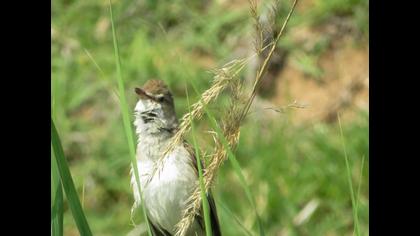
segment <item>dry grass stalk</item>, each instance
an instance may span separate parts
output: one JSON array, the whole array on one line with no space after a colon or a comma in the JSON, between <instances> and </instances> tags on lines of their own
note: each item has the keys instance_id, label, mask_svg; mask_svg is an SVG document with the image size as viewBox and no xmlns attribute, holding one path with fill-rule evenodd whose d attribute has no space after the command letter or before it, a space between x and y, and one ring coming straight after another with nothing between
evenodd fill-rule
<instances>
[{"instance_id":1,"label":"dry grass stalk","mask_svg":"<svg viewBox=\"0 0 420 236\"><path fill-rule=\"evenodd\" d=\"M239 121L240 122L244 119L247 114L252 103L256 95L258 89L261 83L260 82L267 68L268 63L272 57L275 50L278 42L281 36L282 36L286 26L289 21L298 1L299 0L294 0L294 2L291 9L288 14L280 30L280 31L270 47L269 53L259 69L258 69L253 87L253 90L251 95L248 100L245 108L243 111Z\"/></svg>"},{"instance_id":2,"label":"dry grass stalk","mask_svg":"<svg viewBox=\"0 0 420 236\"><path fill-rule=\"evenodd\" d=\"M176 133L172 139L166 150L158 161L155 167L154 173L148 177L148 182L152 179L155 174L160 172L164 158L179 144L184 140L186 134L190 131L192 119L193 120L201 119L204 113L204 107L217 98L222 91L226 89L229 85L231 83L236 79L238 75L246 65L250 58L246 58L244 59L237 59L233 60L226 64L221 68L212 71L214 74L214 79L211 87L204 92L201 96L200 100L192 105L191 112L185 114L181 119L181 123Z\"/></svg>"},{"instance_id":3,"label":"dry grass stalk","mask_svg":"<svg viewBox=\"0 0 420 236\"><path fill-rule=\"evenodd\" d=\"M192 105L192 111L186 114L182 117L181 122L179 129L173 138L173 140L166 151L165 150L164 156L174 149L174 147L182 141L183 141L186 133L190 130L191 126L191 121L194 119L200 119L204 112L204 107L208 105L212 101L216 99L221 92L227 88L229 84L233 82L236 77L246 64L247 59L241 59L239 60L234 60L226 64L220 69L214 70L213 73L215 74L212 86L202 94L199 101Z\"/></svg>"},{"instance_id":4,"label":"dry grass stalk","mask_svg":"<svg viewBox=\"0 0 420 236\"><path fill-rule=\"evenodd\" d=\"M244 99L241 97L242 93L242 84L238 79L231 83L231 101L229 109L228 109L222 122L223 133L228 143L229 147L234 148L238 142L239 138L239 123L237 121L241 113L239 112L242 107ZM204 169L204 182L206 193L210 188L217 172L217 171L225 160L227 156L227 151L222 144L220 137L217 137L217 132L212 132L215 136L215 149L211 157L211 163ZM198 185L188 201L190 203L187 209L185 209L183 219L178 223L176 235L180 236L185 234L196 215L201 207L201 191Z\"/></svg>"},{"instance_id":5,"label":"dry grass stalk","mask_svg":"<svg viewBox=\"0 0 420 236\"><path fill-rule=\"evenodd\" d=\"M264 75L268 64L275 50L277 43L282 35L287 24L296 6L298 0L295 0L289 13L275 39L268 46L270 49L268 54L261 66L257 71L251 95L246 102L244 106L239 105L241 100L240 96L241 92L241 87L239 83L234 87L231 105L223 122L223 134L225 137L231 150L234 150L238 142L240 133L240 126L243 120L248 113L251 104L256 95L261 80ZM195 216L201 207L201 200L200 189L198 185L194 192L189 199L190 204L184 212L184 215L182 219L177 225L177 236L184 236L193 221ZM219 140L216 142L216 146L209 165L205 170L204 179L206 192L208 191L216 175L217 171L226 159L227 155L227 151ZM250 0L251 15L257 22L258 18L255 1ZM257 54L264 50L262 47L256 49ZM257 26L257 34L263 33Z\"/></svg>"},{"instance_id":6,"label":"dry grass stalk","mask_svg":"<svg viewBox=\"0 0 420 236\"><path fill-rule=\"evenodd\" d=\"M287 109L291 108L302 109L307 108L307 105L299 103L295 100L294 102L287 105L287 106L275 108L273 107L269 107L263 108L266 110L270 110L281 113L284 113Z\"/></svg>"},{"instance_id":7,"label":"dry grass stalk","mask_svg":"<svg viewBox=\"0 0 420 236\"><path fill-rule=\"evenodd\" d=\"M255 48L255 52L256 50L257 54L260 54L262 50L264 42L264 37L263 26L261 23L260 18L258 12L258 8L257 1L255 0L249 0L250 10L250 14L254 21L254 24L256 35L254 44Z\"/></svg>"}]
</instances>

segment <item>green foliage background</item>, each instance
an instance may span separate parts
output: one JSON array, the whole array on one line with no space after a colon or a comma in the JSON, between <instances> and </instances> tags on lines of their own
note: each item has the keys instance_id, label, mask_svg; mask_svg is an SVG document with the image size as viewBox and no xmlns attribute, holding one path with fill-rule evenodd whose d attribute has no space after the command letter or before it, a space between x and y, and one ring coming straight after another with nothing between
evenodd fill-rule
<instances>
[{"instance_id":1,"label":"green foliage background","mask_svg":"<svg viewBox=\"0 0 420 236\"><path fill-rule=\"evenodd\" d=\"M116 74L107 0L52 0L52 66L52 99L53 115L83 208L94 235L125 235L133 229L130 219L130 211L133 201L130 185L128 151L117 98L113 91L116 87ZM256 202L267 235L351 235L353 231L352 205L346 174L344 155L338 125L319 122L297 124L293 122L294 111L290 110L285 113L279 113L274 120L262 120L251 114L242 130L240 142L236 154ZM141 85L151 77L166 80L174 93L178 117L188 111L185 87L190 91L190 101L195 102L198 97L190 85L192 79L202 92L209 87L212 77L208 70L221 65L234 58L233 53L238 39L249 37L252 31L247 2L243 1L228 8L220 1L123 1L112 1L120 46L123 76L126 84L128 103L132 108L137 100L132 88ZM258 232L255 217L235 174L227 161L220 171L214 191L222 228L225 235L244 235L243 226L254 233ZM368 154L368 113L360 111L354 120L343 122L343 133L351 167L354 190L361 184L358 212L362 235L367 235L369 225ZM357 33L366 39L368 35L368 2L363 0L314 0L309 14L295 13L290 23L290 28L302 25L319 25L333 17L342 16L348 17L357 29ZM293 220L306 204L315 199L319 202L319 206L308 220L300 225L293 224ZM198 141L203 150L211 151L211 136L203 131L210 129L205 121L197 122L196 132ZM64 211L64 235L79 235L65 199ZM223 96L209 108L216 114L220 113L227 101ZM280 45L294 51L300 51L287 36ZM281 1L281 16L285 16L292 2ZM136 214L135 222L143 222L141 214ZM361 158L365 157L365 165L361 171ZM302 70L311 66L304 64ZM308 4L303 0L298 4ZM362 40L355 43L366 43Z\"/></svg>"}]
</instances>

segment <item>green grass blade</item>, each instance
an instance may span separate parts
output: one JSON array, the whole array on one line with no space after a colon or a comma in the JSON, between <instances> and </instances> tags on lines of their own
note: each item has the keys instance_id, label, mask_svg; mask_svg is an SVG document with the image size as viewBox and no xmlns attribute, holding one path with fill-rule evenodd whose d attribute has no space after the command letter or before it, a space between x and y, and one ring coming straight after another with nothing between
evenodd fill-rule
<instances>
[{"instance_id":1,"label":"green grass blade","mask_svg":"<svg viewBox=\"0 0 420 236\"><path fill-rule=\"evenodd\" d=\"M355 199L354 191L353 190L353 186L350 166L346 149L343 132L340 117L338 113L337 114L339 124L340 134L341 138L342 146L344 153L346 168L348 182L351 196L352 206L354 225L354 232L355 230L357 236L360 236L360 232L358 220L357 207Z\"/></svg>"},{"instance_id":2,"label":"green grass blade","mask_svg":"<svg viewBox=\"0 0 420 236\"><path fill-rule=\"evenodd\" d=\"M51 148L51 185L52 183L51 190L52 194L51 199L52 202L51 217L52 236L63 236L63 193L62 186L57 165L52 147ZM57 85L56 80L52 77L52 108L51 113L53 119L56 119L56 101Z\"/></svg>"},{"instance_id":3,"label":"green grass blade","mask_svg":"<svg viewBox=\"0 0 420 236\"><path fill-rule=\"evenodd\" d=\"M63 194L61 182L56 161L54 159L56 158L51 158L51 162L52 182L52 210L51 214L52 226L52 236L62 236L63 234Z\"/></svg>"},{"instance_id":4,"label":"green grass blade","mask_svg":"<svg viewBox=\"0 0 420 236\"><path fill-rule=\"evenodd\" d=\"M362 159L360 174L359 180L360 180L357 191L356 200L356 217L358 218L359 209L360 197L360 193L363 180L363 173L365 157L363 154Z\"/></svg>"},{"instance_id":5,"label":"green grass blade","mask_svg":"<svg viewBox=\"0 0 420 236\"><path fill-rule=\"evenodd\" d=\"M121 68L121 62L119 54L119 50L115 27L114 23L112 7L111 1L109 0L109 7L112 30L114 53L117 70L117 75L120 107L122 115L124 128L129 148L129 151L134 172L136 181L141 199L141 206L144 218L145 219L149 236L153 236L151 230L147 217L146 211L144 205L143 196L141 190L140 180L138 170L136 157L135 152L135 146L134 133L131 125L130 118L130 114L125 95L125 91Z\"/></svg>"},{"instance_id":6,"label":"green grass blade","mask_svg":"<svg viewBox=\"0 0 420 236\"><path fill-rule=\"evenodd\" d=\"M234 214L227 206L223 201L219 200L217 202L220 207L226 212L230 219L233 219L237 224L245 233L245 234L249 236L253 236L253 235L242 223L240 219L235 215Z\"/></svg>"},{"instance_id":7,"label":"green grass blade","mask_svg":"<svg viewBox=\"0 0 420 236\"><path fill-rule=\"evenodd\" d=\"M262 222L257 209L256 205L255 200L246 182L245 178L243 174L240 166L235 156L230 149L228 152L228 158L233 167L234 170L240 181L240 183L245 192L249 202L251 203L256 215L260 235L263 236L265 235ZM226 149L230 148L226 140L222 143ZM224 135L223 138L221 139L224 139Z\"/></svg>"},{"instance_id":8,"label":"green grass blade","mask_svg":"<svg viewBox=\"0 0 420 236\"><path fill-rule=\"evenodd\" d=\"M69 207L71 211L79 231L81 235L86 236L91 236L92 234L84 213L81 207L80 201L76 191L70 171L66 161L60 139L58 134L54 123L51 118L51 135L52 145L57 166L61 179L62 185L66 194L66 197L68 201Z\"/></svg>"},{"instance_id":9,"label":"green grass blade","mask_svg":"<svg viewBox=\"0 0 420 236\"><path fill-rule=\"evenodd\" d=\"M89 58L93 63L100 73L101 73L103 79L104 77L105 79L105 74L101 67L98 64L89 51L85 48L83 48L84 51Z\"/></svg>"},{"instance_id":10,"label":"green grass blade","mask_svg":"<svg viewBox=\"0 0 420 236\"><path fill-rule=\"evenodd\" d=\"M236 175L237 175L242 188L244 189L247 198L254 210L256 215L257 221L259 227L259 231L260 235L265 235L264 232L262 222L257 210L254 197L253 196L247 184L239 163L238 162L222 132L221 128L218 126L217 122L210 112L205 108L206 109L206 113L209 117L213 128L218 134L225 149L227 150L228 158L234 170Z\"/></svg>"},{"instance_id":11,"label":"green grass blade","mask_svg":"<svg viewBox=\"0 0 420 236\"><path fill-rule=\"evenodd\" d=\"M89 51L85 48L84 47L84 51L85 53L92 62L96 68L100 73L101 74L100 78L102 78L104 82L107 82L105 78L106 78L104 71L102 69L93 57ZM109 89L111 89L113 93L116 97L118 100L118 94L117 90L113 87Z\"/></svg>"},{"instance_id":12,"label":"green grass blade","mask_svg":"<svg viewBox=\"0 0 420 236\"><path fill-rule=\"evenodd\" d=\"M199 176L199 180L203 210L205 225L206 236L212 236L212 232L210 216L209 203L207 199L205 188L201 163L200 154L197 142L196 141L194 133L194 124L192 119L190 115L192 136L196 159ZM189 100L188 91L186 89L187 102L190 113L190 104Z\"/></svg>"},{"instance_id":13,"label":"green grass blade","mask_svg":"<svg viewBox=\"0 0 420 236\"><path fill-rule=\"evenodd\" d=\"M357 191L356 206L357 211L358 211L360 195L361 186L362 186L363 177L363 173L365 157L363 154L362 159L361 167L359 180L360 180Z\"/></svg>"},{"instance_id":14,"label":"green grass blade","mask_svg":"<svg viewBox=\"0 0 420 236\"><path fill-rule=\"evenodd\" d=\"M56 100L57 86L58 88L56 80L53 77L51 83L52 88L52 92L51 101L52 99L51 110L52 118L55 119L56 119L56 111L55 107L57 106L56 103L57 101Z\"/></svg>"},{"instance_id":15,"label":"green grass blade","mask_svg":"<svg viewBox=\"0 0 420 236\"><path fill-rule=\"evenodd\" d=\"M219 126L218 126L217 122L214 117L210 114L206 108L206 113L209 117L212 124L212 128L217 132L225 149L227 150L228 158L234 170L236 175L237 175L242 188L245 192L247 198L255 212L259 229L259 232L261 236L265 235L261 219L257 210L255 200L247 184L241 168L240 165L232 151L226 139L223 134L223 132Z\"/></svg>"},{"instance_id":16,"label":"green grass blade","mask_svg":"<svg viewBox=\"0 0 420 236\"><path fill-rule=\"evenodd\" d=\"M254 210L256 215L260 235L263 236L265 235L262 222L257 210L254 198L247 184L244 176L242 172L241 168L226 139L221 128L219 126L215 118L205 105L203 107L206 114L209 118L211 126L216 132L225 149L227 152L228 158L233 167L235 173L238 177L240 183L245 192L247 198ZM193 82L191 83L196 93L199 94L197 89Z\"/></svg>"}]
</instances>

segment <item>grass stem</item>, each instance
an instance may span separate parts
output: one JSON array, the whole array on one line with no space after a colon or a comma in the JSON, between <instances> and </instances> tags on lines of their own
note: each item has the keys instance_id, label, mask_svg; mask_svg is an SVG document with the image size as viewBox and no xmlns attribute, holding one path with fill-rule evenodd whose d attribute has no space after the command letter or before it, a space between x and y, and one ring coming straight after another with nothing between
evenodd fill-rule
<instances>
[{"instance_id":1,"label":"grass stem","mask_svg":"<svg viewBox=\"0 0 420 236\"><path fill-rule=\"evenodd\" d=\"M346 168L347 172L347 176L350 192L352 204L353 217L354 223L354 229L356 233L357 236L360 236L359 224L358 220L357 205L355 198L351 174L351 170L349 162L346 148L344 138L341 122L340 116L337 112L338 123L339 122L340 133L343 151L344 153Z\"/></svg>"},{"instance_id":2,"label":"grass stem","mask_svg":"<svg viewBox=\"0 0 420 236\"><path fill-rule=\"evenodd\" d=\"M115 61L117 69L117 76L119 95L120 107L122 115L124 128L127 140L133 169L137 186L141 200L141 206L144 218L146 222L147 227L149 236L153 236L151 230L148 220L145 208L143 199L137 163L135 151L135 146L134 133L131 125L130 118L130 114L125 95L125 91L124 84L122 76L121 63L118 44L114 22L112 7L111 1L109 0L109 6L110 16L112 31L114 50Z\"/></svg>"}]
</instances>

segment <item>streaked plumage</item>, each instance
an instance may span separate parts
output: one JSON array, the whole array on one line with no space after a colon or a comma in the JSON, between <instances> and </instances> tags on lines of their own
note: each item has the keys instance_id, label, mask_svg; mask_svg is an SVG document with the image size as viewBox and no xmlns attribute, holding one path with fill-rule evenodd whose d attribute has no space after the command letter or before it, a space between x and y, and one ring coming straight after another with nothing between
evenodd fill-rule
<instances>
[{"instance_id":1,"label":"streaked plumage","mask_svg":"<svg viewBox=\"0 0 420 236\"><path fill-rule=\"evenodd\" d=\"M176 230L175 226L182 218L182 214L188 204L188 200L194 189L198 184L198 175L195 156L191 148L186 142L177 146L165 158L159 173L155 174L152 179L149 179L155 169L155 163L161 158L167 147L178 126L178 122L175 113L173 100L171 95L165 84L159 80L150 80L140 89L136 89L136 93L139 94L140 98L135 108L135 120L136 132L138 136L137 157L141 185L146 208L147 216L151 224L155 235L174 235ZM201 215L197 215L196 219L187 233L188 236L205 235L204 226L204 221ZM210 193L208 197L211 210L212 226L213 235L220 235L220 231L214 202ZM140 198L133 173L132 175L132 183L136 206L140 205Z\"/></svg>"}]
</instances>

